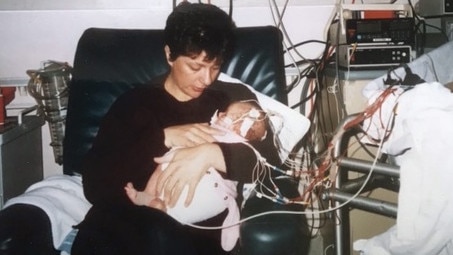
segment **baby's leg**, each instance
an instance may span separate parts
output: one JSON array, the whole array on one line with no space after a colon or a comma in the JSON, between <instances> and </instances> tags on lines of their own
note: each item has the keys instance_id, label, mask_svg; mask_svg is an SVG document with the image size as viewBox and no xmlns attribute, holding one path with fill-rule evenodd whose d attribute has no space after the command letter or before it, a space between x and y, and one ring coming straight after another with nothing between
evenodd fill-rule
<instances>
[{"instance_id":1,"label":"baby's leg","mask_svg":"<svg viewBox=\"0 0 453 255\"><path fill-rule=\"evenodd\" d=\"M157 192L157 181L162 172L162 166L158 166L152 174L149 180L148 181L144 191L145 192L154 197L157 197L158 193Z\"/></svg>"},{"instance_id":2,"label":"baby's leg","mask_svg":"<svg viewBox=\"0 0 453 255\"><path fill-rule=\"evenodd\" d=\"M126 194L127 194L129 198L134 204L139 205L148 205L151 201L153 198L152 196L143 191L140 191L136 190L131 182L129 182L125 187Z\"/></svg>"},{"instance_id":3,"label":"baby's leg","mask_svg":"<svg viewBox=\"0 0 453 255\"><path fill-rule=\"evenodd\" d=\"M166 208L164 202L160 199L156 197L149 194L146 190L144 191L138 191L134 188L132 183L129 182L125 187L125 190L127 195L132 202L136 205L147 206L158 209L166 212Z\"/></svg>"}]
</instances>

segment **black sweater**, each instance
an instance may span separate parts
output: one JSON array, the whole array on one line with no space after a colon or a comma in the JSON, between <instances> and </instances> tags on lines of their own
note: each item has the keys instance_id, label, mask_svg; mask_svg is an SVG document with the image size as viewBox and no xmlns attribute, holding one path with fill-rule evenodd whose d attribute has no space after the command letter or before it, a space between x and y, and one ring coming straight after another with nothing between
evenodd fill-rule
<instances>
[{"instance_id":1,"label":"black sweater","mask_svg":"<svg viewBox=\"0 0 453 255\"><path fill-rule=\"evenodd\" d=\"M179 102L164 90L163 86L164 76L152 82L150 86L132 89L118 98L102 121L98 134L84 162L84 170L83 181L85 196L94 205L131 204L125 193L124 188L127 182L132 182L138 190L143 190L149 178L157 165L153 160L154 157L162 155L169 150L164 146L164 128L171 126L192 123L207 123L217 109L222 110L232 101L256 98L252 92L242 85L216 81L206 89L200 97L186 102ZM256 163L256 157L250 148L242 144L229 144L219 143L225 159L227 173L226 178L242 182L250 182L252 178L252 170ZM269 129L267 137L263 142L253 142L252 144L270 164L280 165L277 151L272 141L272 133Z\"/></svg>"}]
</instances>

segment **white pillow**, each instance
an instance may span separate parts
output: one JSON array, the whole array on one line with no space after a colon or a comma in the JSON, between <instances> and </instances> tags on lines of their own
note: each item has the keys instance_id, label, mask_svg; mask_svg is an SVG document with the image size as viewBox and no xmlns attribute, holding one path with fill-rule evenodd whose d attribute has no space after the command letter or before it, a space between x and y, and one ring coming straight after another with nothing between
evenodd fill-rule
<instances>
[{"instance_id":1,"label":"white pillow","mask_svg":"<svg viewBox=\"0 0 453 255\"><path fill-rule=\"evenodd\" d=\"M272 126L277 133L283 149L280 149L280 158L283 160L287 159L289 153L300 140L301 140L308 130L310 126L310 121L304 116L297 111L278 101L256 90L251 86L244 83L238 79L233 78L224 73L220 73L218 80L226 82L239 83L244 85L250 89L256 95L261 106L266 112L273 113L277 113L278 116L273 116L270 118ZM279 134L277 131L280 130Z\"/></svg>"}]
</instances>

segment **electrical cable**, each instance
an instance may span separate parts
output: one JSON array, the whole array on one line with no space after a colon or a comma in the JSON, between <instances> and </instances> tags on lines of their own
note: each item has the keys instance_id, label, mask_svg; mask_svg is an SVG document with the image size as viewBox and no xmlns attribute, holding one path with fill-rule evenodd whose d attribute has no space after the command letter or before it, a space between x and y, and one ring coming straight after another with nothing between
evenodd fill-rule
<instances>
[{"instance_id":1,"label":"electrical cable","mask_svg":"<svg viewBox=\"0 0 453 255\"><path fill-rule=\"evenodd\" d=\"M373 162L367 177L357 192L352 196L344 202L336 206L327 209L310 212L302 211L280 211L278 210L265 212L253 215L240 220L237 222L227 226L201 226L193 224L186 224L188 225L197 228L208 230L214 230L226 228L231 227L256 218L268 215L277 214L303 215L318 214L323 214L337 211L348 204L360 195L364 189L366 185L370 179L373 172L376 166L378 157L376 157ZM379 151L381 151L384 140L379 145Z\"/></svg>"},{"instance_id":2,"label":"electrical cable","mask_svg":"<svg viewBox=\"0 0 453 255\"><path fill-rule=\"evenodd\" d=\"M271 7L273 2L273 8L271 8L272 12L272 16L274 20L275 25L281 30L287 42L289 43L290 47L294 48L294 45L289 35L283 22L283 17L287 7L289 0L286 0L284 4L283 3L283 8L281 12L278 10L278 6L275 0L269 0L269 3ZM296 50L295 52L301 59L305 59L302 55L301 53ZM278 19L276 21L275 16L276 15ZM287 48L289 47L284 46Z\"/></svg>"},{"instance_id":3,"label":"electrical cable","mask_svg":"<svg viewBox=\"0 0 453 255\"><path fill-rule=\"evenodd\" d=\"M288 51L296 48L300 46L302 46L309 43L315 43L324 44L324 45L328 43L325 41L317 40L311 39L313 40L307 40L293 45L287 48Z\"/></svg>"},{"instance_id":4,"label":"electrical cable","mask_svg":"<svg viewBox=\"0 0 453 255\"><path fill-rule=\"evenodd\" d=\"M297 64L295 59L293 55L289 52L288 47L286 42L289 42L291 45L291 41L284 25L283 20L283 16L286 10L289 1L287 0L284 5L281 13L279 12L278 7L275 1L275 0L273 2L269 0L269 5L272 18L276 27L279 28L285 38L282 42L283 46L285 50L284 50L287 54L291 62L293 67L297 70L298 70L298 74L294 80L290 83L291 85L290 87L286 89L287 93L293 89L300 82L302 78L300 74L301 74L301 70L299 69L299 65ZM303 59L304 59L296 50L295 52Z\"/></svg>"}]
</instances>

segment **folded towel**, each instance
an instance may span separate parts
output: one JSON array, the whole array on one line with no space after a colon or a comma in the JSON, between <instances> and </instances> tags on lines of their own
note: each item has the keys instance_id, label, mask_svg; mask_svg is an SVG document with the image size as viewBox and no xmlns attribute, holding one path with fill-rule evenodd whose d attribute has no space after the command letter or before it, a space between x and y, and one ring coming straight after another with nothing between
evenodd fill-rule
<instances>
[{"instance_id":1,"label":"folded towel","mask_svg":"<svg viewBox=\"0 0 453 255\"><path fill-rule=\"evenodd\" d=\"M47 177L47 178L29 187L23 194L11 199L6 202L5 207L15 204L28 204L36 206L44 210L50 220L54 246L57 250L63 242L65 238L71 231L73 226L82 221L91 206L91 205L85 198L83 192L81 176L58 175Z\"/></svg>"}]
</instances>

